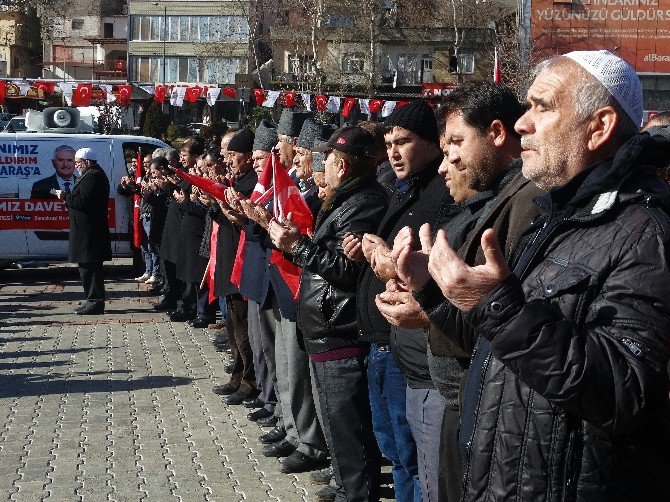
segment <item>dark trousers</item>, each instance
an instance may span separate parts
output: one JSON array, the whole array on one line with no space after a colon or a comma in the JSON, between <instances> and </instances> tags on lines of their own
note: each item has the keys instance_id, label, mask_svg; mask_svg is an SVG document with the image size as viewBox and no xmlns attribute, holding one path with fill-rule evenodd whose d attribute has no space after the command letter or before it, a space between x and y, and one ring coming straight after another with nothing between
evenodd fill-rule
<instances>
[{"instance_id":1,"label":"dark trousers","mask_svg":"<svg viewBox=\"0 0 670 502\"><path fill-rule=\"evenodd\" d=\"M228 319L227 325L229 342L233 358L233 368L231 376L230 384L244 393L249 394L256 391L255 378L252 349L249 341L247 313L248 308L247 303L240 295L231 295L227 297Z\"/></svg>"},{"instance_id":2,"label":"dark trousers","mask_svg":"<svg viewBox=\"0 0 670 502\"><path fill-rule=\"evenodd\" d=\"M274 365L274 338L272 345L273 367L271 372L265 358L266 350L263 341L263 329L268 330L269 328L261 326L260 306L255 302L249 299L248 304L248 330L249 338L253 354L253 360L257 387L260 393L259 397L263 402L266 409L271 412L274 412L277 399L275 391L275 387L276 375Z\"/></svg>"},{"instance_id":3,"label":"dark trousers","mask_svg":"<svg viewBox=\"0 0 670 502\"><path fill-rule=\"evenodd\" d=\"M86 295L87 304L104 304L105 296L103 269L103 261L98 262L82 263L78 264L80 277L83 288Z\"/></svg>"},{"instance_id":4,"label":"dark trousers","mask_svg":"<svg viewBox=\"0 0 670 502\"><path fill-rule=\"evenodd\" d=\"M335 501L340 502L374 501L379 499L379 483L381 456L373 434L368 392L366 356L362 356L323 362L310 361L317 391L317 404L321 412L322 427L330 453L337 495Z\"/></svg>"},{"instance_id":5,"label":"dark trousers","mask_svg":"<svg viewBox=\"0 0 670 502\"><path fill-rule=\"evenodd\" d=\"M445 407L442 425L440 441L439 468L439 498L440 502L456 502L460 501L461 497L463 478L463 468L458 445L458 433L460 425L460 413L458 409L455 410Z\"/></svg>"},{"instance_id":6,"label":"dark trousers","mask_svg":"<svg viewBox=\"0 0 670 502\"><path fill-rule=\"evenodd\" d=\"M166 291L165 296L166 300L175 303L180 299L184 286L183 282L178 280L176 276L176 264L165 260L163 260L164 278Z\"/></svg>"},{"instance_id":7,"label":"dark trousers","mask_svg":"<svg viewBox=\"0 0 670 502\"><path fill-rule=\"evenodd\" d=\"M206 287L198 289L197 294L197 306L196 308L197 316L203 318L208 319L214 322L216 318L216 300L209 304L209 288L206 283L205 286Z\"/></svg>"},{"instance_id":8,"label":"dark trousers","mask_svg":"<svg viewBox=\"0 0 670 502\"><path fill-rule=\"evenodd\" d=\"M181 303L180 309L186 312L196 312L197 292L199 284L193 283L185 283L185 286L182 292L180 301Z\"/></svg>"}]
</instances>

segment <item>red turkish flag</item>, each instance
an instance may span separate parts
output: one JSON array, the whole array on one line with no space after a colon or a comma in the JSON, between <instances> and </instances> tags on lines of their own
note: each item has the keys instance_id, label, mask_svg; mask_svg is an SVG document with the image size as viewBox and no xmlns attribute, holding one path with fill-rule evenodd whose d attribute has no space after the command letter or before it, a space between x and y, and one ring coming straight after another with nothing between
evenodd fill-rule
<instances>
[{"instance_id":1,"label":"red turkish flag","mask_svg":"<svg viewBox=\"0 0 670 502\"><path fill-rule=\"evenodd\" d=\"M325 95L320 95L320 94L315 96L316 106L317 109L321 111L325 111L327 110L326 106L328 101L328 97Z\"/></svg>"},{"instance_id":2,"label":"red turkish flag","mask_svg":"<svg viewBox=\"0 0 670 502\"><path fill-rule=\"evenodd\" d=\"M192 87L188 87L185 94L185 100L191 103L196 103L199 98L203 92L203 88L197 85Z\"/></svg>"},{"instance_id":3,"label":"red turkish flag","mask_svg":"<svg viewBox=\"0 0 670 502\"><path fill-rule=\"evenodd\" d=\"M279 160L278 153L272 152L272 158L274 183L273 188L273 215L280 222L284 222L287 218L288 214L292 212L292 220L303 235L307 235L313 228L313 214L301 196L300 191ZM273 249L270 261L277 266L282 277L297 300L299 294L300 278L301 269L285 259L279 251Z\"/></svg>"},{"instance_id":4,"label":"red turkish flag","mask_svg":"<svg viewBox=\"0 0 670 502\"><path fill-rule=\"evenodd\" d=\"M349 117L352 110L355 104L356 100L355 98L347 97L344 100L342 111L341 113L343 117Z\"/></svg>"},{"instance_id":5,"label":"red turkish flag","mask_svg":"<svg viewBox=\"0 0 670 502\"><path fill-rule=\"evenodd\" d=\"M73 105L77 107L84 106L90 106L92 93L92 84L78 84L73 94L72 101Z\"/></svg>"},{"instance_id":6,"label":"red turkish flag","mask_svg":"<svg viewBox=\"0 0 670 502\"><path fill-rule=\"evenodd\" d=\"M154 101L161 103L164 103L167 92L167 88L165 86L159 85L155 87Z\"/></svg>"},{"instance_id":7,"label":"red turkish flag","mask_svg":"<svg viewBox=\"0 0 670 502\"><path fill-rule=\"evenodd\" d=\"M254 88L253 90L255 99L257 106L261 106L262 104L265 100L265 94L263 89L258 88Z\"/></svg>"},{"instance_id":8,"label":"red turkish flag","mask_svg":"<svg viewBox=\"0 0 670 502\"><path fill-rule=\"evenodd\" d=\"M0 104L3 104L5 100L6 88L6 82L4 81L0 81Z\"/></svg>"},{"instance_id":9,"label":"red turkish flag","mask_svg":"<svg viewBox=\"0 0 670 502\"><path fill-rule=\"evenodd\" d=\"M369 108L371 112L375 113L379 111L382 108L384 101L380 99L371 99L369 103Z\"/></svg>"},{"instance_id":10,"label":"red turkish flag","mask_svg":"<svg viewBox=\"0 0 670 502\"><path fill-rule=\"evenodd\" d=\"M286 92L285 95L285 106L289 108L295 106L296 92Z\"/></svg>"},{"instance_id":11,"label":"red turkish flag","mask_svg":"<svg viewBox=\"0 0 670 502\"><path fill-rule=\"evenodd\" d=\"M124 107L128 107L130 104L131 95L132 87L131 85L117 85L118 94L118 98L119 104Z\"/></svg>"},{"instance_id":12,"label":"red turkish flag","mask_svg":"<svg viewBox=\"0 0 670 502\"><path fill-rule=\"evenodd\" d=\"M39 81L35 81L33 85L35 88L40 89L46 94L52 94L55 90L55 83L53 82Z\"/></svg>"},{"instance_id":13,"label":"red turkish flag","mask_svg":"<svg viewBox=\"0 0 670 502\"><path fill-rule=\"evenodd\" d=\"M229 86L224 88L223 93L226 96L232 99L236 99L237 97L237 92L235 88Z\"/></svg>"}]
</instances>

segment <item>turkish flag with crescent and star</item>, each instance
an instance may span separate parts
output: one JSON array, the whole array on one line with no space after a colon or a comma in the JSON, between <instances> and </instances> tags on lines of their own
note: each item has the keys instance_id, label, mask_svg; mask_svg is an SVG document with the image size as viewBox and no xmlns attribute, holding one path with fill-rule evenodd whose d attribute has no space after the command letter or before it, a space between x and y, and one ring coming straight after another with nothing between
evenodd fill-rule
<instances>
[{"instance_id":1,"label":"turkish flag with crescent and star","mask_svg":"<svg viewBox=\"0 0 670 502\"><path fill-rule=\"evenodd\" d=\"M185 95L185 100L191 103L196 103L197 101L203 93L203 87L196 85L195 86L187 88Z\"/></svg>"},{"instance_id":2,"label":"turkish flag with crescent and star","mask_svg":"<svg viewBox=\"0 0 670 502\"><path fill-rule=\"evenodd\" d=\"M384 101L380 99L371 99L369 103L369 108L371 112L375 113L379 111L382 107L384 103Z\"/></svg>"},{"instance_id":3,"label":"turkish flag with crescent and star","mask_svg":"<svg viewBox=\"0 0 670 502\"><path fill-rule=\"evenodd\" d=\"M55 89L55 83L53 82L39 81L35 81L33 85L35 88L40 89L46 94L50 94L54 93Z\"/></svg>"},{"instance_id":4,"label":"turkish flag with crescent and star","mask_svg":"<svg viewBox=\"0 0 670 502\"><path fill-rule=\"evenodd\" d=\"M265 100L265 94L263 89L259 88L254 88L253 91L255 99L257 106L261 106L262 104Z\"/></svg>"},{"instance_id":5,"label":"turkish flag with crescent and star","mask_svg":"<svg viewBox=\"0 0 670 502\"><path fill-rule=\"evenodd\" d=\"M155 101L160 103L164 103L167 94L167 90L166 86L160 85L159 85L155 87L154 100Z\"/></svg>"},{"instance_id":6,"label":"turkish flag with crescent and star","mask_svg":"<svg viewBox=\"0 0 670 502\"><path fill-rule=\"evenodd\" d=\"M83 106L90 106L91 101L92 89L92 84L78 84L73 94L72 101L74 106L78 107Z\"/></svg>"},{"instance_id":7,"label":"turkish flag with crescent and star","mask_svg":"<svg viewBox=\"0 0 670 502\"><path fill-rule=\"evenodd\" d=\"M132 86L130 85L120 85L117 87L118 91L118 100L121 106L126 107L130 105Z\"/></svg>"},{"instance_id":8,"label":"turkish flag with crescent and star","mask_svg":"<svg viewBox=\"0 0 670 502\"><path fill-rule=\"evenodd\" d=\"M320 94L315 96L316 108L321 111L325 111L327 110L326 106L328 101L328 97L325 95Z\"/></svg>"}]
</instances>

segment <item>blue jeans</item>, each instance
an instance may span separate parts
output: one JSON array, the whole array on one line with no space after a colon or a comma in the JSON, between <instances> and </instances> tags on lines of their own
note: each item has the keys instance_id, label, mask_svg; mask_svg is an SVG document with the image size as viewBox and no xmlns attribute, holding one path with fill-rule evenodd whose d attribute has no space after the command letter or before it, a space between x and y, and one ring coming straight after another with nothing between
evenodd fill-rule
<instances>
[{"instance_id":1,"label":"blue jeans","mask_svg":"<svg viewBox=\"0 0 670 502\"><path fill-rule=\"evenodd\" d=\"M418 471L416 444L406 417L406 381L392 354L388 351L380 351L373 343L368 359L368 383L374 433L381 453L394 464L392 471L396 500L404 502L421 502L422 500Z\"/></svg>"},{"instance_id":2,"label":"blue jeans","mask_svg":"<svg viewBox=\"0 0 670 502\"><path fill-rule=\"evenodd\" d=\"M159 256L149 239L150 235L150 220L142 219L142 224L146 239L145 243L141 247L145 261L145 272L153 276L160 276L160 261Z\"/></svg>"}]
</instances>

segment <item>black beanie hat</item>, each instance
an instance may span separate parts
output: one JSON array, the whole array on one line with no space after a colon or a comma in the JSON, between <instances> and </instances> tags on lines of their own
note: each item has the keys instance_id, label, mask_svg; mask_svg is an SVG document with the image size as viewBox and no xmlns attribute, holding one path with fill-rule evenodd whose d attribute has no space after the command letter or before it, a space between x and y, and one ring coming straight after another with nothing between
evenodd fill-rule
<instances>
[{"instance_id":1,"label":"black beanie hat","mask_svg":"<svg viewBox=\"0 0 670 502\"><path fill-rule=\"evenodd\" d=\"M397 106L394 110L385 120L383 124L384 128L400 127L413 132L422 138L439 145L439 137L437 123L433 110L425 100L420 99L411 102L399 108Z\"/></svg>"},{"instance_id":2,"label":"black beanie hat","mask_svg":"<svg viewBox=\"0 0 670 502\"><path fill-rule=\"evenodd\" d=\"M253 150L253 145L255 136L253 132L249 128L244 128L237 132L231 139L227 147L228 151L236 152L241 153L251 153Z\"/></svg>"}]
</instances>

